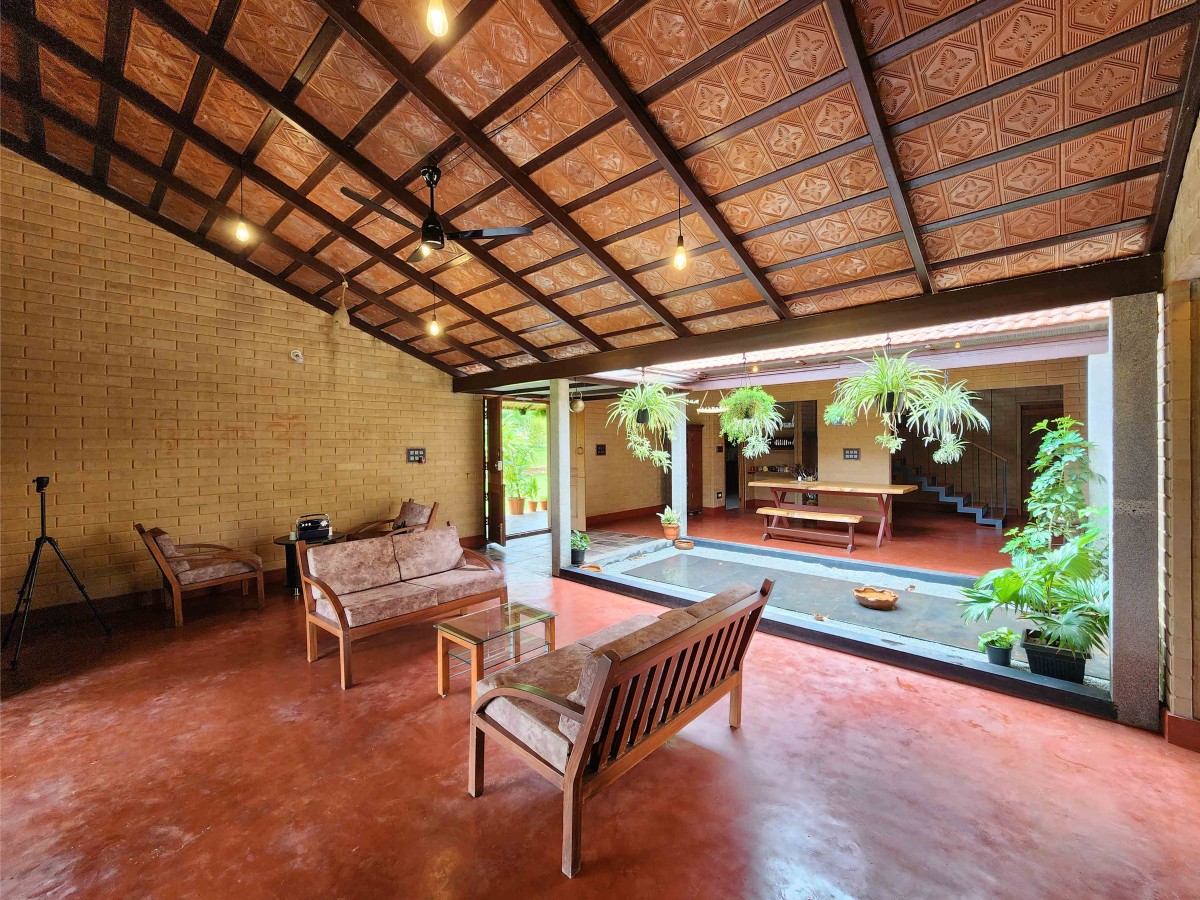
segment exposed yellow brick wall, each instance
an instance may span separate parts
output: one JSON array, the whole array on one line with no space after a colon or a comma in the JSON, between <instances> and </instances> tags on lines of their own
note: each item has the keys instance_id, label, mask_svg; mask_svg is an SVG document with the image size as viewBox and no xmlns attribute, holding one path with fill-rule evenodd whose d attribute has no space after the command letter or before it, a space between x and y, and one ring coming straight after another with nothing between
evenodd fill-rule
<instances>
[{"instance_id":1,"label":"exposed yellow brick wall","mask_svg":"<svg viewBox=\"0 0 1200 900\"><path fill-rule=\"evenodd\" d=\"M1200 279L1200 127L1193 132L1182 180L1171 221L1164 250L1165 266L1168 281L1178 281Z\"/></svg>"},{"instance_id":2,"label":"exposed yellow brick wall","mask_svg":"<svg viewBox=\"0 0 1200 900\"><path fill-rule=\"evenodd\" d=\"M383 516L407 496L441 501L440 518L452 519L465 537L482 534L479 399L451 394L448 376L354 329L335 331L331 318L6 150L0 156L3 202L2 365L0 408L3 419L0 499L5 535L0 563L4 611L10 611L38 527L34 475L51 475L49 528L96 598L156 587L160 580L132 525L162 526L182 540L225 543L260 553L270 569L283 566L281 548L271 544L301 513L327 511L338 528ZM39 581L34 605L77 600L58 563L49 563ZM426 446L429 460L425 466L405 464L406 446ZM302 367L287 358L294 347L306 356Z\"/></svg>"},{"instance_id":3,"label":"exposed yellow brick wall","mask_svg":"<svg viewBox=\"0 0 1200 900\"><path fill-rule=\"evenodd\" d=\"M646 461L636 461L627 449L624 435L615 424L606 425L609 401L588 401L584 414L584 464L586 475L586 516L592 517L662 505L664 501L663 472ZM606 456L596 456L596 444L605 444Z\"/></svg>"}]
</instances>

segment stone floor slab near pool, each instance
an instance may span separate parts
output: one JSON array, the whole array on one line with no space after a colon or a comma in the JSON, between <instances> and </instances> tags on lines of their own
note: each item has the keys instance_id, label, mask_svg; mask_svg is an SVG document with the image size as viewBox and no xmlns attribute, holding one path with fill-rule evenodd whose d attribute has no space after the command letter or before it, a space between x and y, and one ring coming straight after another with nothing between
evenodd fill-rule
<instances>
[{"instance_id":1,"label":"stone floor slab near pool","mask_svg":"<svg viewBox=\"0 0 1200 900\"><path fill-rule=\"evenodd\" d=\"M767 578L776 581L769 606L794 612L975 651L978 635L984 631L1006 626L1019 633L1025 625L1015 617L996 613L988 623L967 623L961 618L957 604L961 589L975 579L878 565L856 567L852 560L842 566L829 565L828 558L789 553L786 557L698 546L692 551L680 551L670 547L632 555L612 554L603 559L605 573L667 585L706 596L738 582L756 584ZM851 589L864 585L890 588L901 595L897 607L890 611L871 610L857 604ZM1107 681L1109 671L1108 658L1099 654L1088 662L1086 671L1089 677ZM1026 657L1018 645L1014 650L1014 659L1023 663Z\"/></svg>"}]
</instances>

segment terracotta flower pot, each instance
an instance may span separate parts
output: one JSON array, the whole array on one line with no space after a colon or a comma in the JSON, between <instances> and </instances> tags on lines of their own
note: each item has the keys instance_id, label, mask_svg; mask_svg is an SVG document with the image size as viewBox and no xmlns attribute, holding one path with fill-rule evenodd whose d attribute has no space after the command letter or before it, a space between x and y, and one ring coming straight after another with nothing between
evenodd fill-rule
<instances>
[{"instance_id":1,"label":"terracotta flower pot","mask_svg":"<svg viewBox=\"0 0 1200 900\"><path fill-rule=\"evenodd\" d=\"M509 515L518 515L522 514L524 505L524 498L511 497L507 499L507 510Z\"/></svg>"},{"instance_id":2,"label":"terracotta flower pot","mask_svg":"<svg viewBox=\"0 0 1200 900\"><path fill-rule=\"evenodd\" d=\"M538 502L531 499L526 501L527 507L527 512L532 513L538 510Z\"/></svg>"},{"instance_id":3,"label":"terracotta flower pot","mask_svg":"<svg viewBox=\"0 0 1200 900\"><path fill-rule=\"evenodd\" d=\"M667 540L672 541L677 540L680 530L680 525L663 525L664 536Z\"/></svg>"},{"instance_id":4,"label":"terracotta flower pot","mask_svg":"<svg viewBox=\"0 0 1200 900\"><path fill-rule=\"evenodd\" d=\"M542 511L548 510L548 500L540 500L538 503L538 509Z\"/></svg>"}]
</instances>

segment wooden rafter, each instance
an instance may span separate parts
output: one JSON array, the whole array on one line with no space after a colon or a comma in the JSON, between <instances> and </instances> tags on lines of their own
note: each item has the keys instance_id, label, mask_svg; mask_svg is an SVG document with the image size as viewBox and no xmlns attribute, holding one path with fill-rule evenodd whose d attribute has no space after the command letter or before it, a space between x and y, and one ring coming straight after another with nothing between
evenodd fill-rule
<instances>
[{"instance_id":1,"label":"wooden rafter","mask_svg":"<svg viewBox=\"0 0 1200 900\"><path fill-rule=\"evenodd\" d=\"M1164 247L1168 230L1174 211L1185 164L1200 110L1200 19L1193 24L1184 58L1179 103L1174 115L1161 178L1158 187L1148 248L1157 251Z\"/></svg>"}]
</instances>

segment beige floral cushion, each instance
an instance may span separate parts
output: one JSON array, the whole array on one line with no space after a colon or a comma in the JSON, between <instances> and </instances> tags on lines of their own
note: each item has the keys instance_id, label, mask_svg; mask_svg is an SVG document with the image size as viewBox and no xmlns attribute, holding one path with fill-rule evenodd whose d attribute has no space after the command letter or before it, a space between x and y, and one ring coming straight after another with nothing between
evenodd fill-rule
<instances>
[{"instance_id":1,"label":"beige floral cushion","mask_svg":"<svg viewBox=\"0 0 1200 900\"><path fill-rule=\"evenodd\" d=\"M472 595L488 593L497 593L505 586L505 579L502 573L487 567L473 566L464 566L447 571L412 579L406 583L426 587L436 592L438 604L442 604L455 601Z\"/></svg>"},{"instance_id":2,"label":"beige floral cushion","mask_svg":"<svg viewBox=\"0 0 1200 900\"><path fill-rule=\"evenodd\" d=\"M307 549L310 574L326 583L338 596L365 590L400 581L401 577L390 537L384 536L349 542L327 544Z\"/></svg>"},{"instance_id":3,"label":"beige floral cushion","mask_svg":"<svg viewBox=\"0 0 1200 900\"><path fill-rule=\"evenodd\" d=\"M454 569L464 564L464 556L457 531L454 526L411 534L397 534L390 537L402 577L406 581Z\"/></svg>"},{"instance_id":4,"label":"beige floral cushion","mask_svg":"<svg viewBox=\"0 0 1200 900\"><path fill-rule=\"evenodd\" d=\"M170 568L177 576L188 569L190 565L187 559L177 548L169 534L159 528L153 528L147 532L152 538L167 561Z\"/></svg>"},{"instance_id":5,"label":"beige floral cushion","mask_svg":"<svg viewBox=\"0 0 1200 900\"><path fill-rule=\"evenodd\" d=\"M346 610L349 627L355 627L370 624L432 607L437 603L435 591L403 583L395 583L361 591L337 595ZM338 622L337 614L329 600L322 596L317 596L315 608L318 614L334 622Z\"/></svg>"},{"instance_id":6,"label":"beige floral cushion","mask_svg":"<svg viewBox=\"0 0 1200 900\"><path fill-rule=\"evenodd\" d=\"M393 527L397 528L429 524L432 511L432 507L423 505L410 500L404 502L399 513L393 521Z\"/></svg>"},{"instance_id":7,"label":"beige floral cushion","mask_svg":"<svg viewBox=\"0 0 1200 900\"><path fill-rule=\"evenodd\" d=\"M235 575L250 573L256 571L252 565L235 560L215 560L211 561L197 561L186 568L176 572L180 584L186 585L195 584ZM244 555L251 556L258 561L261 567L261 559L255 555L241 551Z\"/></svg>"}]
</instances>

